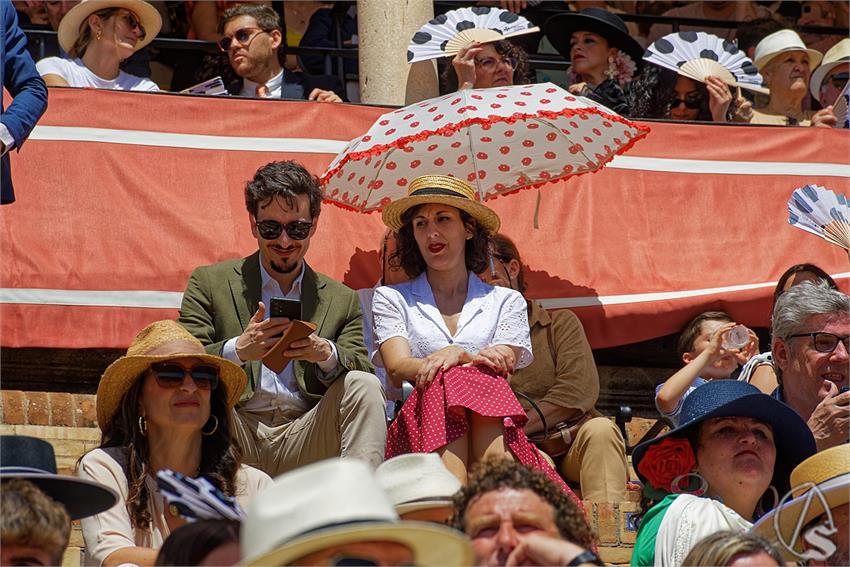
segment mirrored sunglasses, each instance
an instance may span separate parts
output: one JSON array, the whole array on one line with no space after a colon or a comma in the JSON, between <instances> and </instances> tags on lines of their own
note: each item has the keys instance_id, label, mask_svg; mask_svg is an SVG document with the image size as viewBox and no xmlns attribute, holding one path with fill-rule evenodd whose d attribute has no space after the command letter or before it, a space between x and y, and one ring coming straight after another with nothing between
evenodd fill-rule
<instances>
[{"instance_id":1,"label":"mirrored sunglasses","mask_svg":"<svg viewBox=\"0 0 850 567\"><path fill-rule=\"evenodd\" d=\"M832 353L838 345L839 341L843 343L845 350L850 351L850 335L840 336L831 333L823 332L816 332L812 333L792 334L788 338L811 337L813 341L813 345L815 350L822 353Z\"/></svg>"},{"instance_id":2,"label":"mirrored sunglasses","mask_svg":"<svg viewBox=\"0 0 850 567\"><path fill-rule=\"evenodd\" d=\"M244 46L252 40L255 36L265 32L265 31L260 28L252 27L246 27L238 30L231 36L222 37L217 43L220 49L225 52L229 51L232 45L234 39Z\"/></svg>"},{"instance_id":3,"label":"mirrored sunglasses","mask_svg":"<svg viewBox=\"0 0 850 567\"><path fill-rule=\"evenodd\" d=\"M307 238L313 223L306 221L295 221L287 224L283 224L276 221L268 220L257 221L257 228L261 237L266 240L272 240L276 239L285 231L288 237L293 240L303 240Z\"/></svg>"},{"instance_id":4,"label":"mirrored sunglasses","mask_svg":"<svg viewBox=\"0 0 850 567\"><path fill-rule=\"evenodd\" d=\"M160 362L151 365L151 370L159 386L168 389L173 389L182 386L185 376L189 375L199 390L213 390L217 387L219 380L219 369L213 366L205 365L200 365L190 368L185 368L177 363L169 362Z\"/></svg>"}]
</instances>

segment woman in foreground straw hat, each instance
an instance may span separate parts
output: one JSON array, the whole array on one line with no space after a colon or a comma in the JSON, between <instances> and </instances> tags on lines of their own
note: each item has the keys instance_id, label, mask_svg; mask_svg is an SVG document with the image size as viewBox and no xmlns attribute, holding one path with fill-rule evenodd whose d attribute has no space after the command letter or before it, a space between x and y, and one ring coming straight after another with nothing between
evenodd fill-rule
<instances>
[{"instance_id":1,"label":"woman in foreground straw hat","mask_svg":"<svg viewBox=\"0 0 850 567\"><path fill-rule=\"evenodd\" d=\"M157 488L156 471L170 469L191 477L203 476L227 495L235 496L244 508L262 488L272 482L264 472L241 464L238 450L231 440L230 413L245 385L246 376L239 367L219 357L207 354L200 342L174 321L159 321L148 326L135 337L126 354L108 367L101 379L97 394L97 415L102 434L100 447L86 454L80 461L79 475L110 487L120 495L119 503L107 511L83 520L82 525L87 555L97 565L118 565L122 563L153 565L159 548L170 532L185 523L165 501Z\"/></svg>"},{"instance_id":2,"label":"woman in foreground straw hat","mask_svg":"<svg viewBox=\"0 0 850 567\"><path fill-rule=\"evenodd\" d=\"M384 208L383 222L398 233L398 250L390 262L400 264L413 281L377 288L373 303L376 351L372 360L387 369L388 377L399 387L404 380L416 384L416 388L389 429L386 457L413 452L439 452L448 469L465 485L469 466L484 457L510 455L530 467L542 469L568 491L563 481L526 438L522 428L528 418L505 380L515 369L525 367L533 360L524 298L514 290L486 285L477 276L489 262L489 240L501 224L494 211L476 201L473 187L454 177L427 175L412 180L407 195Z\"/></svg>"},{"instance_id":3,"label":"woman in foreground straw hat","mask_svg":"<svg viewBox=\"0 0 850 567\"><path fill-rule=\"evenodd\" d=\"M70 58L51 57L40 60L37 64L37 70L48 86L89 87L114 90L158 91L159 87L149 79L128 74L120 69L120 63L150 43L160 31L162 22L159 12L150 4L141 0L84 0L69 11L61 20L58 31L58 41Z\"/></svg>"}]
</instances>

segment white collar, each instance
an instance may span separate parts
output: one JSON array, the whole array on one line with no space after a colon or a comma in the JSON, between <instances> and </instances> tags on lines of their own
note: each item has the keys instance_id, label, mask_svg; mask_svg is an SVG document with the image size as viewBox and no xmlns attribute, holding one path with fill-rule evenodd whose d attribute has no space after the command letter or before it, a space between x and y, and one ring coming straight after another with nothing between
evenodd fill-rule
<instances>
[{"instance_id":1,"label":"white collar","mask_svg":"<svg viewBox=\"0 0 850 567\"><path fill-rule=\"evenodd\" d=\"M283 291L279 284L265 269L260 258L260 269L262 290L270 292L275 292L279 291L282 293ZM305 272L305 264L302 259L301 266L301 270L299 274L293 282L290 292L296 291L299 297L301 296L302 282Z\"/></svg>"},{"instance_id":2,"label":"white collar","mask_svg":"<svg viewBox=\"0 0 850 567\"><path fill-rule=\"evenodd\" d=\"M284 71L283 68L280 73L273 77L268 81L265 84L268 89L271 96L275 96L275 92L279 94L282 88ZM243 78L243 85L242 94L248 96L256 96L256 89L261 84L252 81L246 78Z\"/></svg>"}]
</instances>

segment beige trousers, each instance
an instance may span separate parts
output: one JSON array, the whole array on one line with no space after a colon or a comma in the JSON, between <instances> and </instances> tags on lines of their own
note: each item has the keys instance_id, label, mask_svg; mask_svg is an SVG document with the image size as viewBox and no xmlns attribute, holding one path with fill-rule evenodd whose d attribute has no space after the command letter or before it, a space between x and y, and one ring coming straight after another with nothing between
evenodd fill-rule
<instances>
[{"instance_id":1,"label":"beige trousers","mask_svg":"<svg viewBox=\"0 0 850 567\"><path fill-rule=\"evenodd\" d=\"M234 436L242 450L244 463L258 467L272 477L307 464L332 457L358 458L375 467L383 461L387 436L386 400L383 388L375 375L359 371L350 371L333 382L317 405L296 419L288 419L280 411L254 412L234 410Z\"/></svg>"},{"instance_id":2,"label":"beige trousers","mask_svg":"<svg viewBox=\"0 0 850 567\"><path fill-rule=\"evenodd\" d=\"M580 484L582 499L595 502L618 502L626 500L626 486L628 475L624 441L620 430L612 420L604 417L596 417L586 422L579 430L560 466L560 473L564 478Z\"/></svg>"}]
</instances>

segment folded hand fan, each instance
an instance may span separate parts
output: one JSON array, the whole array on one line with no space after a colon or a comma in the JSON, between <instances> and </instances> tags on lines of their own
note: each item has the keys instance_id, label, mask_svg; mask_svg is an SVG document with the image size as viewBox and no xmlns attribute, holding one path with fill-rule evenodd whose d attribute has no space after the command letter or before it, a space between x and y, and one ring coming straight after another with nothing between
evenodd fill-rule
<instances>
[{"instance_id":1,"label":"folded hand fan","mask_svg":"<svg viewBox=\"0 0 850 567\"><path fill-rule=\"evenodd\" d=\"M507 10L493 7L477 6L469 8L461 8L438 15L423 26L415 33L408 48L407 59L409 63L456 55L461 48L474 41L485 43L539 31L540 30L525 18Z\"/></svg>"},{"instance_id":2,"label":"folded hand fan","mask_svg":"<svg viewBox=\"0 0 850 567\"><path fill-rule=\"evenodd\" d=\"M644 60L703 83L708 76L716 76L728 85L737 86L768 95L769 90L761 86L764 81L752 61L732 43L709 33L688 31L669 34L657 40L646 49Z\"/></svg>"},{"instance_id":3,"label":"folded hand fan","mask_svg":"<svg viewBox=\"0 0 850 567\"><path fill-rule=\"evenodd\" d=\"M833 111L837 119L835 127L840 128L850 128L850 115L848 115L848 108L850 101L850 82L848 82L836 100L833 106Z\"/></svg>"},{"instance_id":4,"label":"folded hand fan","mask_svg":"<svg viewBox=\"0 0 850 567\"><path fill-rule=\"evenodd\" d=\"M845 195L835 193L825 187L814 185L807 185L795 190L788 202L789 224L816 235L850 252L850 206Z\"/></svg>"},{"instance_id":5,"label":"folded hand fan","mask_svg":"<svg viewBox=\"0 0 850 567\"><path fill-rule=\"evenodd\" d=\"M192 478L171 470L166 469L157 472L157 484L159 489L168 501L170 510L176 515L180 515L191 522L200 519L218 519L241 520L245 517L245 512L234 498L224 494L204 477Z\"/></svg>"}]
</instances>

